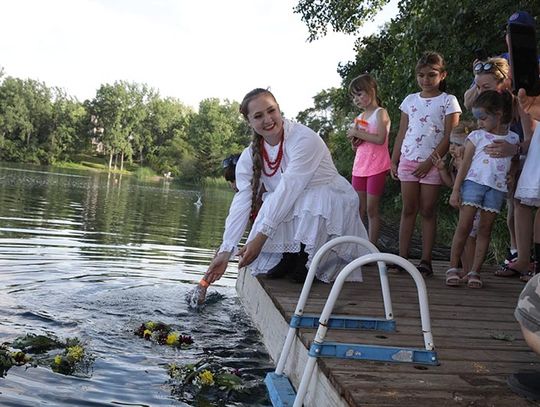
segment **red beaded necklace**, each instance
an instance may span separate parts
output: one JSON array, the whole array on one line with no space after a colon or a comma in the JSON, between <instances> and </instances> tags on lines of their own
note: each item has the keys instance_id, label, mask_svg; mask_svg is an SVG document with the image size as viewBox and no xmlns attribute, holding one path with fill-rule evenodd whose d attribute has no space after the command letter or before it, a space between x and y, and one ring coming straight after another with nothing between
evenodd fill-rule
<instances>
[{"instance_id":1,"label":"red beaded necklace","mask_svg":"<svg viewBox=\"0 0 540 407\"><path fill-rule=\"evenodd\" d=\"M261 136L261 147L263 162L263 166L262 171L266 176L271 177L276 174L280 166L282 160L283 154L283 147L284 135L282 132L277 156L275 160L271 161L265 147L264 140ZM268 166L269 172L265 171Z\"/></svg>"}]
</instances>

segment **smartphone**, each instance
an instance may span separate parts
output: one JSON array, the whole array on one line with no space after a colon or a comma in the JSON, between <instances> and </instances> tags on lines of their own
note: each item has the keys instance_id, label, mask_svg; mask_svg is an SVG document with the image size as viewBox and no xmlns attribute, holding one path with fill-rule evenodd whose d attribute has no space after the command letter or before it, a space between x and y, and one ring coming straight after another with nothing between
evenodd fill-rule
<instances>
[{"instance_id":1,"label":"smartphone","mask_svg":"<svg viewBox=\"0 0 540 407\"><path fill-rule=\"evenodd\" d=\"M521 88L525 89L528 96L536 96L540 94L539 63L537 54L535 28L532 26L512 23L508 25L508 43L510 58L510 64L512 73L513 89L515 93Z\"/></svg>"}]
</instances>

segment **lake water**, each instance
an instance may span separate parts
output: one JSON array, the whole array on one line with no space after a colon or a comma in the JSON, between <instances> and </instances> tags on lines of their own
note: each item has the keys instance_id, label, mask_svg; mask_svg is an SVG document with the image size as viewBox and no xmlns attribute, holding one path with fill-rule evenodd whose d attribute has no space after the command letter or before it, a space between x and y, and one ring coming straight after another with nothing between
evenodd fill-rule
<instances>
[{"instance_id":1,"label":"lake water","mask_svg":"<svg viewBox=\"0 0 540 407\"><path fill-rule=\"evenodd\" d=\"M0 378L0 406L103 406L269 405L264 393L263 378L272 365L255 329L242 309L235 292L236 263L231 263L224 277L210 289L210 301L200 310L189 309L185 295L203 275L219 243L232 192L224 189L188 187L165 181L143 182L133 177L99 173L56 170L0 163L0 342L8 342L27 334L53 335L63 339L78 336L95 359L89 375L67 376L52 372L48 366L28 367L12 367L4 378ZM252 388L246 402L240 398L224 403L209 401L204 397L188 404L175 395L166 368L169 363L183 364L196 361L211 354L219 363L239 370L246 384ZM194 343L189 349L180 350L146 341L133 334L140 324L149 320L162 321L193 337ZM201 195L202 206L195 205Z\"/></svg>"}]
</instances>

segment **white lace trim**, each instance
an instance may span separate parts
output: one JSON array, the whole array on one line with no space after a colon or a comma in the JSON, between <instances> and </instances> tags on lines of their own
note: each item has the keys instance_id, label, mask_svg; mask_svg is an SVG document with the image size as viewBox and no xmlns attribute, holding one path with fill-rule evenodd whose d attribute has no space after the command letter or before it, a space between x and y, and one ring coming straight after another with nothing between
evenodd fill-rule
<instances>
[{"instance_id":1,"label":"white lace trim","mask_svg":"<svg viewBox=\"0 0 540 407\"><path fill-rule=\"evenodd\" d=\"M271 239L273 237L276 230L276 228L271 226L266 223L263 223L259 229L259 233L260 232Z\"/></svg>"},{"instance_id":2,"label":"white lace trim","mask_svg":"<svg viewBox=\"0 0 540 407\"><path fill-rule=\"evenodd\" d=\"M480 205L476 203L466 202L462 202L462 205L465 205L475 207L481 210L483 210L487 212L498 213L496 214L500 213L500 210L498 210L491 208L487 208Z\"/></svg>"}]
</instances>

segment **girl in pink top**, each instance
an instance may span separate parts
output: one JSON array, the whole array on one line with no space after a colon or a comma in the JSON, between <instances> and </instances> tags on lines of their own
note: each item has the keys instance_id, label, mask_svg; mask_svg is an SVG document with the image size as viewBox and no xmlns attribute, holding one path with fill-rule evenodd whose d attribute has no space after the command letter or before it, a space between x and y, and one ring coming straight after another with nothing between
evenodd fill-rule
<instances>
[{"instance_id":1,"label":"girl in pink top","mask_svg":"<svg viewBox=\"0 0 540 407\"><path fill-rule=\"evenodd\" d=\"M356 153L352 171L352 184L360 199L360 214L363 220L367 216L370 241L375 245L378 241L380 229L379 203L384 190L386 176L391 166L388 144L388 136L390 128L390 119L386 110L380 106L380 100L377 95L377 83L369 74L363 74L353 79L349 87L350 92L354 105L363 111L355 120L354 124L347 134Z\"/></svg>"}]
</instances>

